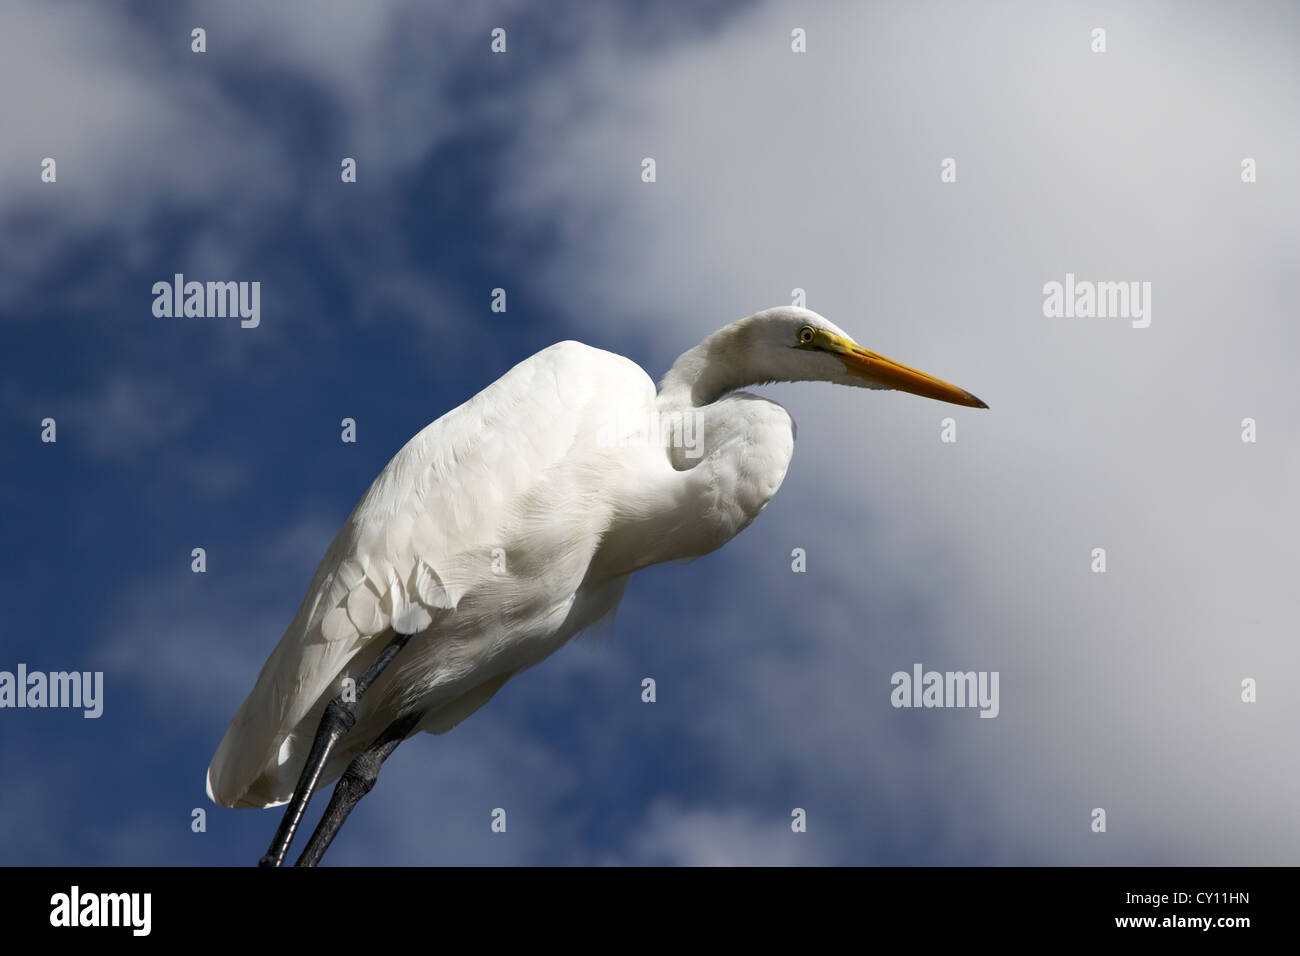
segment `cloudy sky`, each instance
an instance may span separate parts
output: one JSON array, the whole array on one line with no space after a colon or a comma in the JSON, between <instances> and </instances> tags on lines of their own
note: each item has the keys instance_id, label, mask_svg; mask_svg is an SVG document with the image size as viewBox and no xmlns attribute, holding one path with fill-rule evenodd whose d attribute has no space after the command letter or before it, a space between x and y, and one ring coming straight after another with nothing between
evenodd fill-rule
<instances>
[{"instance_id":1,"label":"cloudy sky","mask_svg":"<svg viewBox=\"0 0 1300 956\"><path fill-rule=\"evenodd\" d=\"M806 291L807 303L870 347L972 390L992 407L976 412L909 396L808 384L764 388L800 423L795 459L782 490L754 525L716 555L638 574L608 635L575 640L450 734L406 742L325 859L330 864L1253 864L1294 862L1300 849L1295 552L1300 443L1293 376L1300 345L1292 285L1300 241L1300 12L1286 3L692 3L664 4L336 2L113 4L1 0L0 139L0 412L5 543L0 670L103 670L105 713L0 709L0 863L249 865L265 850L279 815L213 807L203 777L218 740L295 611L325 547L374 476L410 436L539 348L568 337L630 356L657 379L677 355L723 324ZM155 317L151 287L175 275L261 282L261 323ZM891 674L914 666L1000 673L1000 713L891 707ZM1118 317L1045 317L1044 284L1078 280L1151 283L1149 327ZM508 809L508 833L489 831L492 808ZM357 159L358 182L340 183L342 157ZM339 441L341 418L357 420L358 442ZM506 29L507 53L489 51L493 28ZM791 549L806 549L807 573L791 572ZM790 832L794 807L807 810L807 833ZM207 30L207 53L191 52L193 27ZM508 290L508 312L490 311L495 287ZM190 571L194 547L207 550L207 573ZM658 702L640 701L645 676L657 680ZM57 443L41 442L42 419L56 419Z\"/></svg>"}]
</instances>

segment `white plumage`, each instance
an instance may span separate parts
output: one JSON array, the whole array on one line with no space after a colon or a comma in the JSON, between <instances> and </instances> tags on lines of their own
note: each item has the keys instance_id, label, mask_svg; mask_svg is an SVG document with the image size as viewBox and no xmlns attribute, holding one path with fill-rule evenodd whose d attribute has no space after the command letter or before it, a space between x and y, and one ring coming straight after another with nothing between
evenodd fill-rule
<instances>
[{"instance_id":1,"label":"white plumage","mask_svg":"<svg viewBox=\"0 0 1300 956\"><path fill-rule=\"evenodd\" d=\"M395 662L359 703L357 727L340 746L324 777L328 781L406 705L418 701L431 708L425 730L445 730L483 704L510 674L541 659L564 640L549 640L572 612L576 630L616 604L622 587L578 593L612 506L599 487L601 449L583 457L570 454L585 434L593 434L608 397L653 410L654 383L630 361L574 342L552 346L521 363L478 395L423 429L390 462L352 512L324 556L298 612L227 732L209 771L209 796L225 805L262 807L287 802L326 702L339 692L342 676L357 677L385 641L376 641L395 621L404 633L427 630L438 636L423 652ZM451 715L443 706L479 689Z\"/></svg>"},{"instance_id":2,"label":"white plumage","mask_svg":"<svg viewBox=\"0 0 1300 956\"><path fill-rule=\"evenodd\" d=\"M424 712L417 729L442 733L477 710L513 675L537 663L618 606L631 572L654 563L706 554L747 526L777 492L793 452L794 423L780 405L734 389L768 381L818 380L876 388L896 387L982 408L968 393L861 348L827 320L808 310L779 307L729 325L678 359L657 393L648 375L626 358L573 342L557 343L520 363L472 399L427 426L393 457L355 508L327 550L298 611L223 738L208 771L208 796L226 806L265 807L288 802L328 701L340 693L344 677L357 678L397 630L416 635L356 705L357 725L341 739L319 781L326 784L401 713ZM698 458L655 437L660 422L691 415L701 441Z\"/></svg>"}]
</instances>

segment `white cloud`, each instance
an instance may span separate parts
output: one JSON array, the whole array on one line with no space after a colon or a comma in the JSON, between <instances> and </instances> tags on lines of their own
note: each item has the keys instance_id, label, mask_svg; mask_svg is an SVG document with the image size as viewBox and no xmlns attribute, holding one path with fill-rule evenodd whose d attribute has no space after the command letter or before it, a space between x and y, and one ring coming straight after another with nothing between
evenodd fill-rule
<instances>
[{"instance_id":1,"label":"white cloud","mask_svg":"<svg viewBox=\"0 0 1300 956\"><path fill-rule=\"evenodd\" d=\"M52 288L46 270L62 267L73 244L107 236L126 267L165 262L168 269L263 270L271 259L260 244L290 214L313 224L335 263L355 284L362 318L397 301L405 310L446 299L446 291L419 272L428 265L411 262L401 243L407 208L381 188L371 188L367 216L351 217L321 196L321 183L337 183L343 155L358 159L360 183L387 184L407 173L456 132L483 120L476 110L465 110L450 81L461 61L431 54L435 41L452 49L487 51L490 24L509 16L516 3L451 10L405 0L370 3L316 2L177 4L167 18L144 20L122 16L99 3L13 0L0 39L0 84L28 92L3 106L0 175L8 186L0 199L0 252L8 265L0 282L0 305L13 305L34 288ZM120 268L57 283L57 294L78 308L93 309L120 292ZM274 302L313 302L312 291L281 275ZM208 53L191 53L189 30L196 23L208 30ZM283 104L249 92L260 76L268 78L265 89L289 96ZM58 183L41 183L41 162L47 156L57 160ZM164 214L187 226L180 233L157 226ZM371 271L358 274L355 259L359 246ZM373 273L377 263L389 263L389 273ZM263 337L281 335L270 322ZM141 293L142 315L152 299Z\"/></svg>"},{"instance_id":2,"label":"white cloud","mask_svg":"<svg viewBox=\"0 0 1300 956\"><path fill-rule=\"evenodd\" d=\"M609 861L637 865L721 866L764 866L823 865L829 861L813 836L792 831L789 819L774 815L768 819L761 819L749 809L686 808L669 803L658 803L650 808L643 830L629 840L629 857Z\"/></svg>"},{"instance_id":3,"label":"white cloud","mask_svg":"<svg viewBox=\"0 0 1300 956\"><path fill-rule=\"evenodd\" d=\"M26 97L11 98L4 115L6 135L0 143L0 174L9 185L0 208L10 280L30 279L67 240L100 229L136 233L163 204L210 203L219 210L249 185L259 195L284 189L288 168L274 142L260 135L198 66L190 72L168 69L173 60L166 48L147 41L141 31L103 6L89 3L49 4L17 1L6 13L7 28L0 37L0 80L7 88L28 90ZM58 162L58 182L50 185L40 181L40 161L47 156ZM223 156L228 143L241 143L240 163ZM249 168L259 169L256 177L245 176Z\"/></svg>"},{"instance_id":4,"label":"white cloud","mask_svg":"<svg viewBox=\"0 0 1300 956\"><path fill-rule=\"evenodd\" d=\"M730 767L758 750L767 765L791 765L844 807L868 793L878 807L874 827L916 827L908 852L963 862L1265 863L1290 859L1300 842L1287 796L1298 784L1290 742L1300 710L1285 685L1253 709L1236 701L1241 677L1290 672L1299 662L1289 623L1297 617L1286 528L1298 517L1288 477L1300 462L1300 438L1287 385L1299 339L1278 251L1296 247L1299 194L1284 178L1253 188L1237 182L1241 155L1293 155L1298 94L1257 63L1289 55L1283 35L1251 21L1164 7L1112 12L1107 59L1087 53L1088 24L1039 8L870 7L799 11L811 52L788 52L789 10L773 4L666 57L612 59L596 51L537 92L536 123L503 179L515 185L498 210L505 219L556 219L562 239L533 269L537 290L588 330L591 342L632 354L658 376L673 356L724 322L807 289L810 303L871 346L970 388L993 406L977 415L898 395L842 394L814 386L773 390L800 420L800 443L787 485L762 520L724 553L732 566L763 567L748 597L802 630L777 647L729 635L725 623L696 615L690 649L701 672L727 673L763 703L721 723L707 746ZM916 662L1002 671L1002 715L994 722L882 709L891 672ZM1154 282L1152 327L1140 331L1110 320L1045 320L1040 287L1064 275ZM797 597L784 559L792 543L808 547L815 567ZM1242 446L1236 424L1247 414L1269 421L1269 441ZM1089 810L1107 806L1113 832L1100 839L1087 830ZM938 443L939 419L952 413L961 423L957 446ZM1088 573L1090 548L1109 547L1110 574ZM958 157L959 184L939 185L939 160ZM655 156L660 181L640 183L639 161ZM570 87L598 91L573 111ZM1199 68L1206 44L1217 52L1213 74Z\"/></svg>"}]
</instances>

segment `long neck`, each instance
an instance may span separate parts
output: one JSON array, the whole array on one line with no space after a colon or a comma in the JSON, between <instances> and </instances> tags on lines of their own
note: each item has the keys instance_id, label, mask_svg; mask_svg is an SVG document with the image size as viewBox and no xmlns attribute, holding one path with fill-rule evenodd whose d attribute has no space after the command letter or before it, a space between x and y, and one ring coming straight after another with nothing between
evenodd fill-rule
<instances>
[{"instance_id":1,"label":"long neck","mask_svg":"<svg viewBox=\"0 0 1300 956\"><path fill-rule=\"evenodd\" d=\"M719 330L677 359L660 384L657 406L662 428L679 428L697 439L694 449L670 442L666 450L674 472L663 476L673 490L668 495L650 495L643 515L647 520L636 532L642 542L653 536L652 528L673 527L676 532L664 539L664 548L653 560L697 556L721 546L752 521L779 487L793 452L794 425L788 413L778 404L738 390L777 379L772 369L755 365L755 328L752 317ZM671 517L660 509L671 501Z\"/></svg>"},{"instance_id":2,"label":"long neck","mask_svg":"<svg viewBox=\"0 0 1300 956\"><path fill-rule=\"evenodd\" d=\"M661 410L707 406L729 391L760 383L762 379L745 368L738 359L748 354L745 341L746 329L743 324L735 323L718 331L679 357L660 383L658 405Z\"/></svg>"},{"instance_id":3,"label":"long neck","mask_svg":"<svg viewBox=\"0 0 1300 956\"><path fill-rule=\"evenodd\" d=\"M660 427L667 434L692 435L694 443L667 442L668 468L649 466L629 470L618 521L609 529L602 544L605 566L623 574L657 562L706 554L730 540L755 518L779 487L793 453L794 427L789 415L776 403L737 390L783 377L771 368L756 366L755 316L721 329L679 358L662 380L656 402Z\"/></svg>"}]
</instances>

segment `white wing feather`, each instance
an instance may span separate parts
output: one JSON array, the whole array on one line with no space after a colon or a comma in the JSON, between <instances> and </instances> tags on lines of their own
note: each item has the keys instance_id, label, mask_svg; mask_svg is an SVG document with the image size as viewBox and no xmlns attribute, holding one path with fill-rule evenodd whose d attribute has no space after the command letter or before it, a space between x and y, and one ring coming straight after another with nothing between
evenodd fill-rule
<instances>
[{"instance_id":1,"label":"white wing feather","mask_svg":"<svg viewBox=\"0 0 1300 956\"><path fill-rule=\"evenodd\" d=\"M327 550L299 609L220 744L208 771L208 796L226 806L261 807L287 802L326 702L338 692L345 672L355 677L392 636L392 627L432 640L449 631L466 596L483 585L492 548L531 532L538 520L521 510L530 497L567 493L574 481L555 482L554 472L591 453L596 444L592 436L601 415L653 414L655 387L643 371L627 359L574 342L562 342L523 361L469 401L431 423L402 448L371 485ZM559 532L582 572L605 528L589 487L572 492L585 500L549 502L553 514L581 513ZM425 729L445 730L483 704L514 671L501 670L462 690ZM336 758L322 783L342 770ZM617 604L624 580L611 599Z\"/></svg>"}]
</instances>

